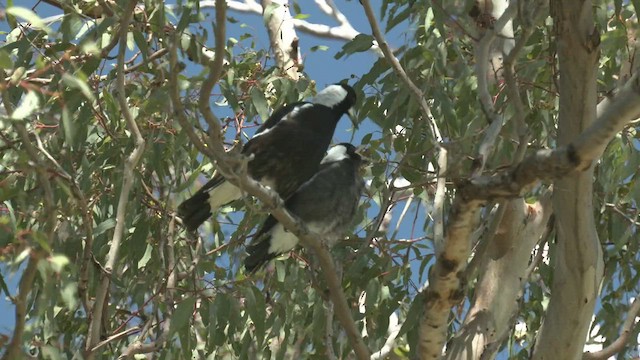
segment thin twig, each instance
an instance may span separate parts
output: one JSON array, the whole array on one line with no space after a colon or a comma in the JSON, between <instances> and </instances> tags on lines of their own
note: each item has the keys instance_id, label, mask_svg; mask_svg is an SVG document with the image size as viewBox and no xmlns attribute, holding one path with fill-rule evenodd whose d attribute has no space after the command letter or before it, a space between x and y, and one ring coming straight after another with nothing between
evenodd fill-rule
<instances>
[{"instance_id":1,"label":"thin twig","mask_svg":"<svg viewBox=\"0 0 640 360\"><path fill-rule=\"evenodd\" d=\"M119 31L119 48L116 69L117 73L116 84L117 97L121 112L126 121L128 129L134 137L135 147L124 163L123 176L123 183L118 202L116 213L116 225L104 268L105 272L102 276L96 295L87 338L85 358L94 359L95 353L91 350L100 342L102 325L102 317L108 303L108 291L110 286L112 272L116 265L119 250L124 233L125 219L129 197L135 177L135 169L144 152L145 141L128 107L126 96L124 65L127 43L128 27L133 15L137 1L131 1L123 12Z\"/></svg>"},{"instance_id":2,"label":"thin twig","mask_svg":"<svg viewBox=\"0 0 640 360\"><path fill-rule=\"evenodd\" d=\"M401 81L409 88L410 92L414 99L419 105L423 121L426 121L430 124L431 130L435 140L433 145L438 149L442 140L441 133L433 117L429 106L422 91L416 86L406 73L402 66L391 50L381 31L373 10L370 4L369 0L361 0L361 2L375 38L379 46L383 53L385 58Z\"/></svg>"},{"instance_id":3,"label":"thin twig","mask_svg":"<svg viewBox=\"0 0 640 360\"><path fill-rule=\"evenodd\" d=\"M147 341L145 333L141 333L137 340L129 345L117 359L125 359L130 358L137 354L149 353L157 350L163 347L168 339L169 335L175 301L176 284L177 280L174 243L175 229L175 217L172 218L169 224L168 235L166 238L165 256L166 262L165 271L167 274L167 280L164 286L165 294L164 294L166 310L163 315L161 330L153 341ZM149 318L149 323L153 321Z\"/></svg>"},{"instance_id":4,"label":"thin twig","mask_svg":"<svg viewBox=\"0 0 640 360\"><path fill-rule=\"evenodd\" d=\"M517 12L517 2L511 2L510 4L491 29L486 32L476 47L476 73L478 94L482 110L488 118L490 124L485 133L483 139L478 147L478 152L472 175L473 177L482 173L487 160L494 147L501 130L505 122L505 118L496 112L493 104L492 97L489 92L489 86L487 77L491 45L501 31Z\"/></svg>"},{"instance_id":5,"label":"thin twig","mask_svg":"<svg viewBox=\"0 0 640 360\"><path fill-rule=\"evenodd\" d=\"M640 299L636 297L630 307L625 320L622 326L620 336L614 341L606 347L599 351L593 353L589 352L584 353L582 359L585 360L598 360L607 359L622 351L628 342L633 329L636 323L636 317L640 310Z\"/></svg>"},{"instance_id":6,"label":"thin twig","mask_svg":"<svg viewBox=\"0 0 640 360\"><path fill-rule=\"evenodd\" d=\"M369 0L362 0L361 2L371 27L374 36L385 58L401 81L408 87L412 96L419 106L423 121L427 121L430 126L433 137L433 145L438 151L438 172L436 190L434 198L434 210L432 215L434 219L434 239L437 249L442 247L444 239L444 201L446 197L446 180L445 175L448 166L447 161L447 151L444 147L440 146L443 140L438 126L433 117L429 106L423 93L413 82L406 73L399 61L392 52L381 31L372 8L370 4Z\"/></svg>"}]
</instances>

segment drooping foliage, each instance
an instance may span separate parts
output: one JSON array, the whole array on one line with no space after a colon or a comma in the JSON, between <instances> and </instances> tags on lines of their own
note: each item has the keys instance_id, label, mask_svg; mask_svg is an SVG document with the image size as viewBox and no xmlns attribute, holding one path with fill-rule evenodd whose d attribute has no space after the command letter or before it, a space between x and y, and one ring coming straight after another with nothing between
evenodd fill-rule
<instances>
[{"instance_id":1,"label":"drooping foliage","mask_svg":"<svg viewBox=\"0 0 640 360\"><path fill-rule=\"evenodd\" d=\"M323 278L310 253L301 249L281 258L253 276L243 273L244 246L269 211L251 197L226 207L196 235L186 233L175 214L176 205L204 183L217 167L196 149L177 120L171 89L169 53L177 47L180 72L176 86L187 117L200 136L207 136L208 126L198 112L197 99L213 46L213 11L192 0L171 5L149 0L137 7L126 31L126 47L120 51L118 38L125 5L111 4L113 15L94 20L82 2L68 1L60 9L38 4L34 8L8 7L3 28L7 36L0 49L2 115L0 121L0 283L4 296L12 297L19 318L1 331L0 341L6 352L15 333L23 330L18 348L45 358L65 358L85 352L102 277L110 276L99 339L107 342L92 350L104 358L115 358L136 341L153 342L168 327L158 352L168 358L325 358L329 353L348 359L352 349L332 309ZM346 44L325 49L338 59L327 67L350 66L360 99L358 110L360 126L351 133L344 123L334 138L365 145L373 163L367 173L369 187L352 232L332 251L342 277L343 289L370 350L382 349L392 329L400 329L392 351L395 358L409 358L417 337L417 324L422 308L420 294L435 256L432 212L438 167L435 134L410 91L378 54L368 27L359 29L363 33ZM477 20L468 15L471 7L461 2L382 1L379 13L385 31L407 30L411 34L389 39L403 68L425 96L449 154L445 214L455 193L455 183L473 173L478 149L491 120L479 102L475 49L481 36ZM615 138L595 169L596 223L604 251L606 271L595 321L606 344L616 339L631 297L638 293L640 259L638 254L640 139L633 123ZM222 79L211 94L211 104L224 129L225 147L232 151L247 140L273 108L312 96L320 87L343 79L315 80L303 71L295 82L275 66L257 23L241 13L228 12L228 28L242 35L227 37ZM512 116L524 116L529 137L527 152L555 147L559 78L552 19L519 13L514 20L515 44L523 47L514 61L516 82L527 113L520 115L509 100L502 69L491 69L489 90L496 114L506 122L485 165L486 174L514 163L519 135ZM595 20L602 32L598 90L601 98L630 76L636 54L637 10L632 3L598 2ZM526 284L516 321L527 323L526 333L513 331L501 346L503 355L526 359L543 318L554 270L545 260L554 256L554 229L539 241L549 247ZM140 160L129 170L126 164L137 145L118 98L121 94L146 143ZM124 233L113 269L104 269L120 221ZM470 303L465 299L451 315L450 335L459 329ZM374 60L371 69L348 62L355 52L369 52ZM117 84L118 52L124 51L125 85ZM304 48L324 49L325 39L310 37ZM549 184L540 184L525 195L532 203ZM485 226L492 213L490 203L481 214L480 226ZM467 296L474 295L476 278L467 279ZM620 356L639 355L631 343ZM121 197L128 176L132 183L128 197ZM302 1L296 18L306 19ZM517 43L524 32L531 32L524 44ZM365 18L361 12L347 17Z\"/></svg>"}]
</instances>

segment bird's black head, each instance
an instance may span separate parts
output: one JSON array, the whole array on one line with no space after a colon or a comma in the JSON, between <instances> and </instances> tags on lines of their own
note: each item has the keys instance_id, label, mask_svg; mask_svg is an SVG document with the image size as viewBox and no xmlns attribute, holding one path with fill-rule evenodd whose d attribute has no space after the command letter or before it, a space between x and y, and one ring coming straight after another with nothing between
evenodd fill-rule
<instances>
[{"instance_id":1,"label":"bird's black head","mask_svg":"<svg viewBox=\"0 0 640 360\"><path fill-rule=\"evenodd\" d=\"M356 93L352 87L346 84L333 84L319 92L313 101L313 103L323 105L333 109L335 111L340 115L350 112L352 108L355 104L357 99Z\"/></svg>"},{"instance_id":2,"label":"bird's black head","mask_svg":"<svg viewBox=\"0 0 640 360\"><path fill-rule=\"evenodd\" d=\"M323 164L341 161L348 159L357 164L358 165L363 162L362 156L358 153L357 148L353 145L349 143L341 143L335 145L328 150L327 155L323 159L321 163Z\"/></svg>"}]
</instances>

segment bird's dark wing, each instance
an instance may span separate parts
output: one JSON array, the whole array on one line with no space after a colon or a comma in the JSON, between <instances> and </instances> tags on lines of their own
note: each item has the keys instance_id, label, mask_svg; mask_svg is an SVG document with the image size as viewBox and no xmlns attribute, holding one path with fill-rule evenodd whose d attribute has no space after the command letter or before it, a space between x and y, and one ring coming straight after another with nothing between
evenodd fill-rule
<instances>
[{"instance_id":1,"label":"bird's dark wing","mask_svg":"<svg viewBox=\"0 0 640 360\"><path fill-rule=\"evenodd\" d=\"M359 193L356 197L355 192L359 192L359 185L354 183L355 170L352 163L343 161L328 164L324 164L318 173L300 187L290 199L285 204L286 208L306 222L322 221L335 215L351 215L349 214L340 214L336 211L343 210L345 206L351 207L354 198L359 198Z\"/></svg>"},{"instance_id":2,"label":"bird's dark wing","mask_svg":"<svg viewBox=\"0 0 640 360\"><path fill-rule=\"evenodd\" d=\"M330 213L331 209L327 209L331 202L326 200L336 189L339 185L335 183L336 178L332 178L332 173L336 172L338 164L334 163L328 166L324 164L323 169L302 185L285 203L285 208L292 213L300 218L304 221L312 221L324 214ZM278 222L271 214L265 221L257 232L254 237L254 243L262 242L264 235L270 231ZM309 210L310 206L304 206L304 203L318 205L322 203L320 208L317 208L318 211L313 213Z\"/></svg>"},{"instance_id":3,"label":"bird's dark wing","mask_svg":"<svg viewBox=\"0 0 640 360\"><path fill-rule=\"evenodd\" d=\"M264 178L277 178L275 189L285 201L304 182L316 173L320 162L331 140L333 128L329 129L326 135L306 126L300 126L299 122L288 119L280 122L267 133L253 138L245 145L242 152L248 156L253 155L254 159L249 163L249 173L255 179L260 181ZM330 110L326 107L326 114L324 109L313 113L317 116L331 117ZM301 111L299 116L305 116L306 111Z\"/></svg>"},{"instance_id":4,"label":"bird's dark wing","mask_svg":"<svg viewBox=\"0 0 640 360\"><path fill-rule=\"evenodd\" d=\"M356 165L350 161L341 161L323 165L316 175L303 184L285 203L285 207L292 213L308 224L313 224L317 227L324 228L322 232L332 237L341 233L347 225L351 223L356 209L363 186L362 178L357 174ZM248 271L252 272L280 254L268 252L273 241L283 241L272 237L271 230L279 223L271 214L257 232L251 245L247 247L248 256L245 260L245 267Z\"/></svg>"},{"instance_id":5,"label":"bird's dark wing","mask_svg":"<svg viewBox=\"0 0 640 360\"><path fill-rule=\"evenodd\" d=\"M290 104L286 105L275 110L263 124L256 130L256 134L259 134L268 129L272 128L279 122L297 106L303 105L307 102L297 102Z\"/></svg>"},{"instance_id":6,"label":"bird's dark wing","mask_svg":"<svg viewBox=\"0 0 640 360\"><path fill-rule=\"evenodd\" d=\"M247 256L244 260L245 269L249 272L253 272L265 264L272 259L280 255L276 253L269 253L269 248L271 244L269 237L265 239L261 239L261 241L256 241L247 247Z\"/></svg>"}]
</instances>

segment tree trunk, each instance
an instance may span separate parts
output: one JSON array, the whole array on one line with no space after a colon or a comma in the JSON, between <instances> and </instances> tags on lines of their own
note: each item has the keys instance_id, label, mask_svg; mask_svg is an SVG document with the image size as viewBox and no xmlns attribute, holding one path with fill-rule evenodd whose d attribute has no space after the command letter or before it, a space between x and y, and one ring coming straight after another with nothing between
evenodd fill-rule
<instances>
[{"instance_id":1,"label":"tree trunk","mask_svg":"<svg viewBox=\"0 0 640 360\"><path fill-rule=\"evenodd\" d=\"M556 182L554 189L553 203L557 221L557 241L553 266L554 273L549 306L538 336L532 359L578 359L582 357L584 343L595 305L603 270L602 252L594 223L592 198L593 166L585 171L574 174ZM591 1L570 0L566 1L553 1L551 10L555 23L560 78L559 83L558 147L569 143L595 120L597 99L596 86L596 74L600 40L598 32L594 25Z\"/></svg>"}]
</instances>

